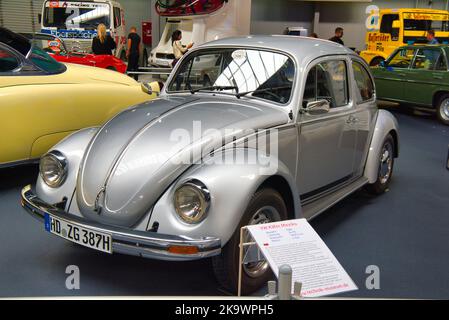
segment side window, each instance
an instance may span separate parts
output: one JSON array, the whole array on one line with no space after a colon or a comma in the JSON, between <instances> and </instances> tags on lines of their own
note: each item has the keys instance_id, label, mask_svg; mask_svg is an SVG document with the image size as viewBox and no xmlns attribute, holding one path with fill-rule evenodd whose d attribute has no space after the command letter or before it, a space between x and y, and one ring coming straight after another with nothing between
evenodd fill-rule
<instances>
[{"instance_id":1,"label":"side window","mask_svg":"<svg viewBox=\"0 0 449 320\"><path fill-rule=\"evenodd\" d=\"M436 63L436 65L435 70L440 71L447 71L448 69L446 58L444 54L440 54L440 55Z\"/></svg>"},{"instance_id":2,"label":"side window","mask_svg":"<svg viewBox=\"0 0 449 320\"><path fill-rule=\"evenodd\" d=\"M409 49L405 48L400 50L388 61L388 67L399 68L409 68L410 65L413 59L415 53L415 49Z\"/></svg>"},{"instance_id":3,"label":"side window","mask_svg":"<svg viewBox=\"0 0 449 320\"><path fill-rule=\"evenodd\" d=\"M120 27L122 23L121 18L121 13L120 8L116 7L115 6L113 10L114 14L114 27L116 28Z\"/></svg>"},{"instance_id":4,"label":"side window","mask_svg":"<svg viewBox=\"0 0 449 320\"><path fill-rule=\"evenodd\" d=\"M393 34L398 32L394 30L393 29L393 21L398 20L399 20L399 15L397 14L386 14L382 16L382 19L380 27L380 33L386 33L391 35L393 41L397 41L398 39L396 34Z\"/></svg>"},{"instance_id":5,"label":"side window","mask_svg":"<svg viewBox=\"0 0 449 320\"><path fill-rule=\"evenodd\" d=\"M0 48L0 73L4 73L13 71L14 70L19 67L20 63L18 59L11 53L8 51L4 49Z\"/></svg>"},{"instance_id":6,"label":"side window","mask_svg":"<svg viewBox=\"0 0 449 320\"><path fill-rule=\"evenodd\" d=\"M372 99L374 95L374 85L370 76L368 72L363 65L358 62L354 61L352 65L353 70L356 84L358 89L357 92L357 98L356 96L357 104Z\"/></svg>"},{"instance_id":7,"label":"side window","mask_svg":"<svg viewBox=\"0 0 449 320\"><path fill-rule=\"evenodd\" d=\"M437 49L419 49L417 52L415 60L413 64L413 69L430 70L434 70L437 66L437 64L440 58L440 55L444 57L441 51Z\"/></svg>"},{"instance_id":8,"label":"side window","mask_svg":"<svg viewBox=\"0 0 449 320\"><path fill-rule=\"evenodd\" d=\"M303 101L305 107L309 101L310 102L324 99L329 101L332 108L342 107L348 104L348 92L347 69L345 61L327 61L318 64L310 70L306 81Z\"/></svg>"}]
</instances>

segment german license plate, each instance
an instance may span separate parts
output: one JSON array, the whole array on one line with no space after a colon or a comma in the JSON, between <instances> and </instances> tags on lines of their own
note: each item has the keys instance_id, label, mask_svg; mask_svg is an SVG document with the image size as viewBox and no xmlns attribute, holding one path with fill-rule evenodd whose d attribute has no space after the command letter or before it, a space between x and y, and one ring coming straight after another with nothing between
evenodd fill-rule
<instances>
[{"instance_id":1,"label":"german license plate","mask_svg":"<svg viewBox=\"0 0 449 320\"><path fill-rule=\"evenodd\" d=\"M45 229L49 232L70 241L90 248L96 250L112 254L112 238L110 234L108 234L92 230L56 217L46 214L45 217Z\"/></svg>"}]
</instances>

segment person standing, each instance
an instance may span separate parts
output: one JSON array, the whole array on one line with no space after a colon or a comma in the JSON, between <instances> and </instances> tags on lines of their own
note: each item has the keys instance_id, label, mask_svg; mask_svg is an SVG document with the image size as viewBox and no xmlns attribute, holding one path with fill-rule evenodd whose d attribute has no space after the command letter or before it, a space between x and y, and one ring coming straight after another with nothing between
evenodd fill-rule
<instances>
[{"instance_id":1,"label":"person standing","mask_svg":"<svg viewBox=\"0 0 449 320\"><path fill-rule=\"evenodd\" d=\"M193 43L188 44L190 45L184 46L181 41L182 39L182 32L179 30L177 30L173 32L172 37L172 41L173 53L175 57L174 61L172 62L172 66L173 68L176 64L182 57L193 45Z\"/></svg>"},{"instance_id":2,"label":"person standing","mask_svg":"<svg viewBox=\"0 0 449 320\"><path fill-rule=\"evenodd\" d=\"M137 33L137 28L133 26L133 27L130 28L130 32L128 36L127 44L127 48L126 55L128 62L127 72L134 72L139 70L139 63L141 38ZM134 79L138 81L138 75L134 75Z\"/></svg>"},{"instance_id":3,"label":"person standing","mask_svg":"<svg viewBox=\"0 0 449 320\"><path fill-rule=\"evenodd\" d=\"M338 43L344 46L344 40L343 42L342 38L344 34L344 29L340 27L339 27L335 29L335 33L334 37L330 38L329 40L333 42Z\"/></svg>"},{"instance_id":4,"label":"person standing","mask_svg":"<svg viewBox=\"0 0 449 320\"><path fill-rule=\"evenodd\" d=\"M440 43L439 42L435 36L435 31L433 30L429 30L427 33L427 38L428 44L432 45L436 45Z\"/></svg>"},{"instance_id":5,"label":"person standing","mask_svg":"<svg viewBox=\"0 0 449 320\"><path fill-rule=\"evenodd\" d=\"M93 54L98 55L112 55L112 50L116 50L116 44L112 37L111 36L107 34L106 26L103 24L99 24L97 28L97 36L93 39L92 46L92 50Z\"/></svg>"}]
</instances>

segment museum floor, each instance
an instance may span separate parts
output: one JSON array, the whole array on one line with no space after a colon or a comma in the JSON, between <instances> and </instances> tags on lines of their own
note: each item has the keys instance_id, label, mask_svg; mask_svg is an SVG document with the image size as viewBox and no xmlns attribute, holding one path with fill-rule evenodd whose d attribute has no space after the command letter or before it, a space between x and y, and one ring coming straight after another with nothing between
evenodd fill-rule
<instances>
[{"instance_id":1,"label":"museum floor","mask_svg":"<svg viewBox=\"0 0 449 320\"><path fill-rule=\"evenodd\" d=\"M391 107L400 124L401 154L395 165L395 171L390 191L379 197L371 197L361 190L315 219L311 223L358 286L359 290L343 295L351 297L414 298L448 298L449 291L449 172L445 167L449 141L449 128L440 124L433 115ZM46 296L149 295L223 295L224 293L218 289L208 261L181 263L154 261L119 255L110 256L74 245L43 232L43 225L28 216L19 206L19 191L23 185L33 182L37 174L36 166L0 170L0 297ZM70 291L65 288L65 270L68 265L78 265L81 275L81 290ZM366 268L369 264L380 267L380 290L367 290L365 286Z\"/></svg>"}]
</instances>

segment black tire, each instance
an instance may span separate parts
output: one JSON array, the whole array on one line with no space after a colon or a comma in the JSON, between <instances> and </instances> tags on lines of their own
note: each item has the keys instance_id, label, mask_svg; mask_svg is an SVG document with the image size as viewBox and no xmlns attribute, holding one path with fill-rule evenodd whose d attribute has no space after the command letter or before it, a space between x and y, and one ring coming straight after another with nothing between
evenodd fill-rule
<instances>
[{"instance_id":1,"label":"black tire","mask_svg":"<svg viewBox=\"0 0 449 320\"><path fill-rule=\"evenodd\" d=\"M264 188L255 193L251 199L245 212L238 226L234 232L231 238L222 250L221 255L212 258L212 263L215 275L220 285L233 293L237 293L238 287L239 259L239 254L240 232L241 227L248 225L255 214L260 210L267 207L274 208L277 213L277 217L271 217L272 221L286 220L288 216L286 206L281 195L273 189L269 188ZM256 277L250 277L246 270L242 270L242 295L249 295L267 284L267 281L273 278L273 274L269 266L264 265L260 274Z\"/></svg>"},{"instance_id":2,"label":"black tire","mask_svg":"<svg viewBox=\"0 0 449 320\"><path fill-rule=\"evenodd\" d=\"M438 118L443 124L448 125L449 125L449 94L444 94L439 98L436 106L436 110Z\"/></svg>"},{"instance_id":3,"label":"black tire","mask_svg":"<svg viewBox=\"0 0 449 320\"><path fill-rule=\"evenodd\" d=\"M382 146L381 152L379 156L379 165L377 179L375 183L368 185L367 189L370 192L377 195L382 194L386 192L388 188L392 178L394 166L394 157L396 146L393 138L391 134L388 134L383 143ZM388 177L385 175L388 170ZM387 151L388 155L384 152ZM386 156L389 159L385 159Z\"/></svg>"},{"instance_id":4,"label":"black tire","mask_svg":"<svg viewBox=\"0 0 449 320\"><path fill-rule=\"evenodd\" d=\"M374 67L379 65L382 61L385 61L385 59L381 57L376 57L372 59L370 63L370 67Z\"/></svg>"}]
</instances>

